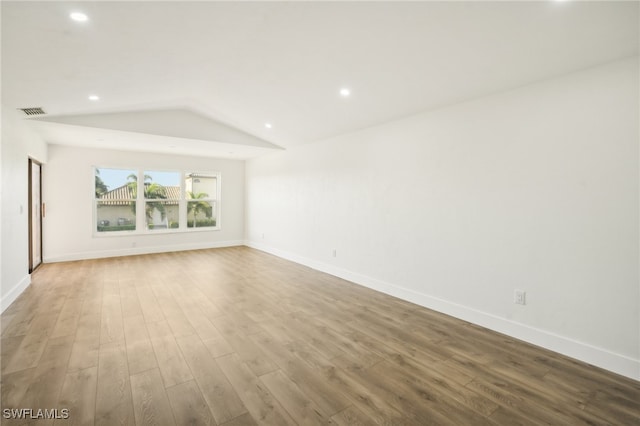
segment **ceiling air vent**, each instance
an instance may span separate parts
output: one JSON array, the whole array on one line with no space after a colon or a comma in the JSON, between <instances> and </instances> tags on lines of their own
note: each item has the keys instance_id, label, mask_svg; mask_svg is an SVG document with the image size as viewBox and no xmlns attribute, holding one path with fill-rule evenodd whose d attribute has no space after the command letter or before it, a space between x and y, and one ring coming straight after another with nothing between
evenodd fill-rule
<instances>
[{"instance_id":1,"label":"ceiling air vent","mask_svg":"<svg viewBox=\"0 0 640 426\"><path fill-rule=\"evenodd\" d=\"M19 110L23 111L25 114L29 116L40 115L46 114L44 110L40 107L33 107L29 108L19 108Z\"/></svg>"}]
</instances>

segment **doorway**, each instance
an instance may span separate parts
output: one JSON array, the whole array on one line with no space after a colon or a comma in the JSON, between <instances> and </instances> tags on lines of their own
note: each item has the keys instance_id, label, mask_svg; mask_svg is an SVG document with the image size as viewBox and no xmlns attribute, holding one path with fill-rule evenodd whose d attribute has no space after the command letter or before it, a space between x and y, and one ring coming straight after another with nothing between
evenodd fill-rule
<instances>
[{"instance_id":1,"label":"doorway","mask_svg":"<svg viewBox=\"0 0 640 426\"><path fill-rule=\"evenodd\" d=\"M41 191L42 187L42 168L41 163L29 158L28 169L29 182L28 187L28 197L29 201L28 205L29 215L29 273L32 273L42 262L42 206L43 208Z\"/></svg>"}]
</instances>

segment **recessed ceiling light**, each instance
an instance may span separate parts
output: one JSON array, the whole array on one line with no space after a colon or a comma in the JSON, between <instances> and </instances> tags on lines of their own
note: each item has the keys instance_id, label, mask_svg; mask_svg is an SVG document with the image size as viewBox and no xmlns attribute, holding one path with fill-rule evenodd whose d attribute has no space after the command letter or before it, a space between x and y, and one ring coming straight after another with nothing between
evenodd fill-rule
<instances>
[{"instance_id":1,"label":"recessed ceiling light","mask_svg":"<svg viewBox=\"0 0 640 426\"><path fill-rule=\"evenodd\" d=\"M88 98L89 100L94 101L98 101L100 99L99 96L95 95L89 95Z\"/></svg>"},{"instance_id":2,"label":"recessed ceiling light","mask_svg":"<svg viewBox=\"0 0 640 426\"><path fill-rule=\"evenodd\" d=\"M70 18L75 21L78 22L84 22L88 20L88 16L85 14L81 12L74 12L70 14Z\"/></svg>"},{"instance_id":3,"label":"recessed ceiling light","mask_svg":"<svg viewBox=\"0 0 640 426\"><path fill-rule=\"evenodd\" d=\"M349 89L347 88L343 88L339 90L341 91L339 92L342 97L346 97L350 96L351 93Z\"/></svg>"},{"instance_id":4,"label":"recessed ceiling light","mask_svg":"<svg viewBox=\"0 0 640 426\"><path fill-rule=\"evenodd\" d=\"M271 129L273 127L272 124L267 122L266 124L265 122L265 126L267 129Z\"/></svg>"}]
</instances>

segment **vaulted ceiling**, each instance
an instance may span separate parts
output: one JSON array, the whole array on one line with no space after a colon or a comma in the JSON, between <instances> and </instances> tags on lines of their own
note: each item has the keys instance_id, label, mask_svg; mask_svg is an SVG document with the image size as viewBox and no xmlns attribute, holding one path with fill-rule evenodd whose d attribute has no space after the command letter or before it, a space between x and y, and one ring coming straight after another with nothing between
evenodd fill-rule
<instances>
[{"instance_id":1,"label":"vaulted ceiling","mask_svg":"<svg viewBox=\"0 0 640 426\"><path fill-rule=\"evenodd\" d=\"M320 140L430 109L436 108L639 54L639 2L587 2L569 1L505 2L2 2L2 103L5 108L42 107L47 113L32 124L52 143L241 158L249 158L274 149ZM68 17L74 10L86 13L88 20L77 23ZM338 91L347 87L351 94L344 98ZM93 93L99 100L88 100Z\"/></svg>"}]
</instances>

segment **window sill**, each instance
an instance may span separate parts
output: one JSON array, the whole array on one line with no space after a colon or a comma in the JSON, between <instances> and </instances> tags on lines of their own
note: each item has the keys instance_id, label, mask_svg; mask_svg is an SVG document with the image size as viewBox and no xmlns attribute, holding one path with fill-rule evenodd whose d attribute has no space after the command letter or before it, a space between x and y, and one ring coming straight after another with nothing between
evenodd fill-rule
<instances>
[{"instance_id":1,"label":"window sill","mask_svg":"<svg viewBox=\"0 0 640 426\"><path fill-rule=\"evenodd\" d=\"M166 229L150 230L146 229L141 231L140 230L122 231L113 231L101 232L93 231L93 237L96 238L112 237L135 236L161 235L174 234L183 234L205 232L220 231L222 227L216 226L216 227L177 229Z\"/></svg>"}]
</instances>

